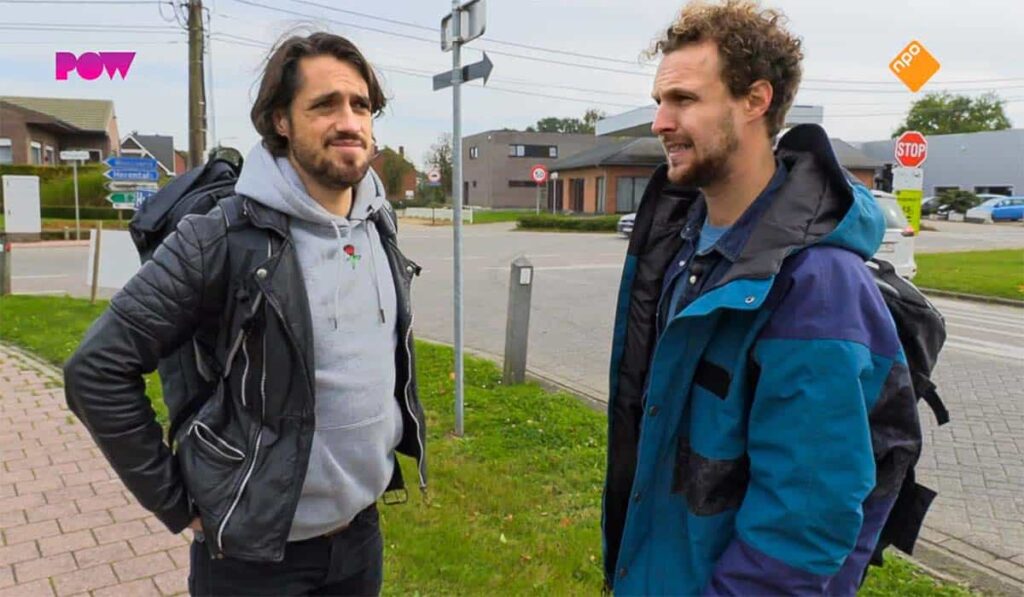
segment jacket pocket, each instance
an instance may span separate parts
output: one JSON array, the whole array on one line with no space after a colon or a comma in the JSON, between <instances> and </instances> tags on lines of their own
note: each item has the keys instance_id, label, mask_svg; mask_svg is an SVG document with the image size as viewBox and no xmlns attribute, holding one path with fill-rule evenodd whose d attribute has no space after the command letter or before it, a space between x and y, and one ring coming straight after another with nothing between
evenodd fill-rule
<instances>
[{"instance_id":1,"label":"jacket pocket","mask_svg":"<svg viewBox=\"0 0 1024 597\"><path fill-rule=\"evenodd\" d=\"M176 456L189 496L201 515L204 528L209 529L215 528L216 521L225 514L248 461L247 417L224 398L226 390L224 383L186 426L186 430L180 434Z\"/></svg>"}]
</instances>

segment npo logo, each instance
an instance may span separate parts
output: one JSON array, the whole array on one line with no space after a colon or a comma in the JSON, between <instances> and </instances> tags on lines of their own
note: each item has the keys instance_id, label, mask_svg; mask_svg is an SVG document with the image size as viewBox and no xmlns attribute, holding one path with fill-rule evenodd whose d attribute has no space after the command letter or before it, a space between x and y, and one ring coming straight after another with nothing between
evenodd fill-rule
<instances>
[{"instance_id":1,"label":"npo logo","mask_svg":"<svg viewBox=\"0 0 1024 597\"><path fill-rule=\"evenodd\" d=\"M114 79L114 72L120 74L121 78L125 78L136 54L135 52L87 52L77 57L71 52L57 52L55 56L56 68L56 80L67 80L70 71L77 71L78 76L86 80L96 80L105 71L110 79Z\"/></svg>"}]
</instances>

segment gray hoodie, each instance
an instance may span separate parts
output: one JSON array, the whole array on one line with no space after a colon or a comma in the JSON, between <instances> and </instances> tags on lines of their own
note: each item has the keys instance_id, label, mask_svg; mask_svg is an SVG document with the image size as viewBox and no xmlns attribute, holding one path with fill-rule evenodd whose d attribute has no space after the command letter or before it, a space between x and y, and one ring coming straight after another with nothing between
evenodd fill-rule
<instances>
[{"instance_id":1,"label":"gray hoodie","mask_svg":"<svg viewBox=\"0 0 1024 597\"><path fill-rule=\"evenodd\" d=\"M298 175L286 158L275 158L259 143L248 155L235 188L237 192L289 216L290 230L302 271L312 318L315 371L315 409L316 425L306 477L289 536L291 542L317 536L349 523L356 514L378 500L388 485L394 468L394 451L402 435L401 411L395 399L396 295L387 257L375 226L367 219L386 201L381 181L371 169L355 189L350 218L332 215L308 195Z\"/></svg>"}]
</instances>

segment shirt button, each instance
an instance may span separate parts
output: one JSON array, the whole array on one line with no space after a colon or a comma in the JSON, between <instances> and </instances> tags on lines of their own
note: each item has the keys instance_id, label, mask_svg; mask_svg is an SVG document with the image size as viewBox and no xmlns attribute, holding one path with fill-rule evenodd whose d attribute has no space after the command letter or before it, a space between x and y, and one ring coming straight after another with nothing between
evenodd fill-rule
<instances>
[{"instance_id":1,"label":"shirt button","mask_svg":"<svg viewBox=\"0 0 1024 597\"><path fill-rule=\"evenodd\" d=\"M697 276L695 275L691 275L689 279L689 283L692 285L696 283L697 279Z\"/></svg>"},{"instance_id":2,"label":"shirt button","mask_svg":"<svg viewBox=\"0 0 1024 597\"><path fill-rule=\"evenodd\" d=\"M634 493L633 497L633 501L636 502L640 502L642 496L641 492L637 491L639 492Z\"/></svg>"},{"instance_id":3,"label":"shirt button","mask_svg":"<svg viewBox=\"0 0 1024 597\"><path fill-rule=\"evenodd\" d=\"M685 267L687 261L683 260L679 262L678 265L680 268Z\"/></svg>"},{"instance_id":4,"label":"shirt button","mask_svg":"<svg viewBox=\"0 0 1024 597\"><path fill-rule=\"evenodd\" d=\"M620 578L625 578L627 574L627 568L624 567L619 569L618 573Z\"/></svg>"},{"instance_id":5,"label":"shirt button","mask_svg":"<svg viewBox=\"0 0 1024 597\"><path fill-rule=\"evenodd\" d=\"M660 411L659 407L657 405L653 405L649 407L648 411L648 415L652 417L657 416Z\"/></svg>"}]
</instances>

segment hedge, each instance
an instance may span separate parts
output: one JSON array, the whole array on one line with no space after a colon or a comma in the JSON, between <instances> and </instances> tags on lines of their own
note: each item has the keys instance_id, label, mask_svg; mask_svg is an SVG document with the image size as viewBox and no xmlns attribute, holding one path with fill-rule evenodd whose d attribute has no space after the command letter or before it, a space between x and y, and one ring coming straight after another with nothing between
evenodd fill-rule
<instances>
[{"instance_id":1,"label":"hedge","mask_svg":"<svg viewBox=\"0 0 1024 597\"><path fill-rule=\"evenodd\" d=\"M79 214L80 219L99 220L117 220L119 210L108 207L80 207ZM66 219L74 220L75 216L75 208L72 206L50 206L41 208L41 218ZM122 218L126 219L130 219L135 212L127 209L127 213L122 213Z\"/></svg>"},{"instance_id":2,"label":"hedge","mask_svg":"<svg viewBox=\"0 0 1024 597\"><path fill-rule=\"evenodd\" d=\"M620 216L615 215L595 216L566 216L550 214L542 214L540 215L526 215L519 218L517 226L520 229L539 229L600 232L617 232L617 226Z\"/></svg>"}]
</instances>

